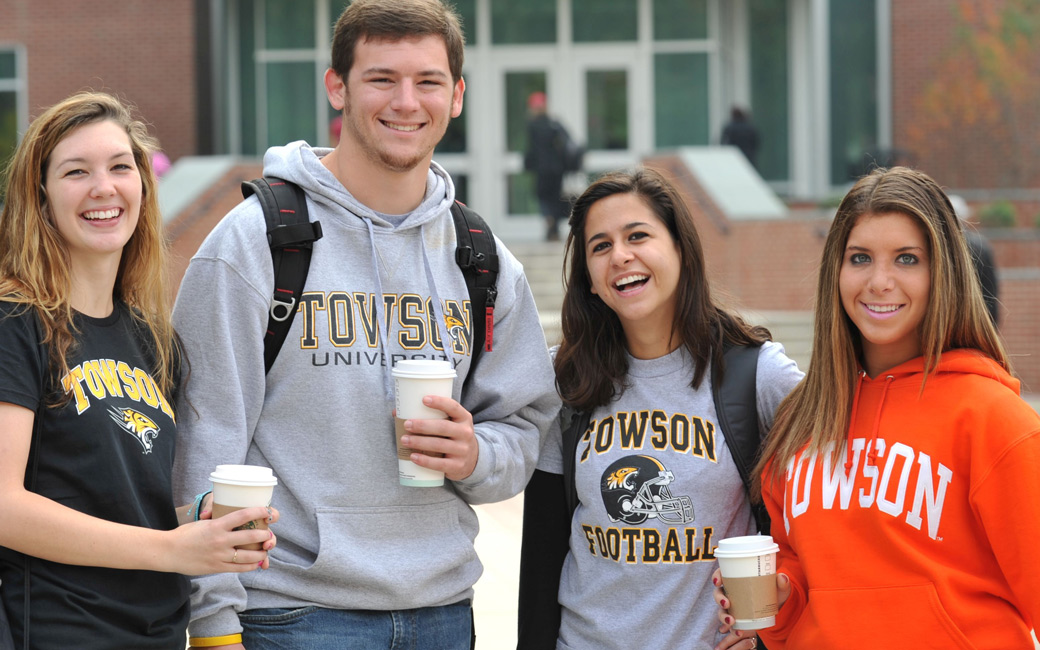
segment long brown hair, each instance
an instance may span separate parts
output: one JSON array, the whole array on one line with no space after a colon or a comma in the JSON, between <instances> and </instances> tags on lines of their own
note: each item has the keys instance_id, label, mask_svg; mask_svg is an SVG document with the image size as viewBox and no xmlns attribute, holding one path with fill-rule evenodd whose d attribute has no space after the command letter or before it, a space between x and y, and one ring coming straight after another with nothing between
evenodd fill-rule
<instances>
[{"instance_id":1,"label":"long brown hair","mask_svg":"<svg viewBox=\"0 0 1040 650\"><path fill-rule=\"evenodd\" d=\"M760 344L771 338L765 328L750 325L738 316L723 309L712 299L701 242L689 208L672 185L656 170L641 168L634 171L618 171L606 174L590 185L575 203L570 218L564 265L565 296L561 314L563 337L555 361L557 387L564 403L584 411L604 404L623 392L628 368L626 339L619 318L592 290L585 248L585 228L589 209L598 201L616 194L633 194L639 197L667 227L679 250L681 263L673 328L694 361L695 369L690 385L695 389L700 386L710 362L721 366L723 343Z\"/></svg>"},{"instance_id":2,"label":"long brown hair","mask_svg":"<svg viewBox=\"0 0 1040 650\"><path fill-rule=\"evenodd\" d=\"M790 460L806 445L814 452L835 441L834 454L843 453L858 369L861 363L861 335L842 307L839 280L849 234L862 216L898 213L912 218L922 230L929 247L931 287L927 309L920 328L925 370L923 382L938 365L942 352L958 348L977 349L1010 370L1005 348L988 314L958 218L950 202L936 182L924 173L901 167L876 170L859 180L843 199L832 224L823 250L816 293L812 356L805 379L780 403L769 439L753 476L757 483L767 467L773 480L779 477ZM751 494L760 494L760 482Z\"/></svg>"},{"instance_id":3,"label":"long brown hair","mask_svg":"<svg viewBox=\"0 0 1040 650\"><path fill-rule=\"evenodd\" d=\"M133 118L130 108L106 93L80 92L50 107L33 121L11 159L5 175L6 199L0 219L0 300L21 304L35 311L42 326L52 377L61 378L69 371L66 357L74 341L73 310L70 303L71 269L67 245L53 221L43 188L50 157L56 146L78 127L110 120L125 130L143 186L140 213L136 229L123 250L112 296L128 305L134 318L149 331L153 344L156 380L166 396L172 394L175 381L175 357L179 355L169 315L166 260L167 250L151 159L156 143L142 122Z\"/></svg>"}]
</instances>

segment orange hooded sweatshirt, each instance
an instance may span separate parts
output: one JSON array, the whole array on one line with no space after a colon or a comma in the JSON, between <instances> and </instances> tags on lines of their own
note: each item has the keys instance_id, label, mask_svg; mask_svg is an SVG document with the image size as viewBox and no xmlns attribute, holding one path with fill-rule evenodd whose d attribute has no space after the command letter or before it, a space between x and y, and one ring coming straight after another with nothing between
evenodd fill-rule
<instances>
[{"instance_id":1,"label":"orange hooded sweatshirt","mask_svg":"<svg viewBox=\"0 0 1040 650\"><path fill-rule=\"evenodd\" d=\"M765 484L763 496L772 519L772 534L779 545L778 570L792 578L792 594L778 612L776 626L759 633L771 650L946 648L951 649L1031 650L1030 628L1040 623L1040 416L1018 396L1020 383L978 350L955 350L944 353L922 392L924 358L911 360L871 379L860 373L846 446L836 454L797 454L777 481Z\"/></svg>"}]
</instances>

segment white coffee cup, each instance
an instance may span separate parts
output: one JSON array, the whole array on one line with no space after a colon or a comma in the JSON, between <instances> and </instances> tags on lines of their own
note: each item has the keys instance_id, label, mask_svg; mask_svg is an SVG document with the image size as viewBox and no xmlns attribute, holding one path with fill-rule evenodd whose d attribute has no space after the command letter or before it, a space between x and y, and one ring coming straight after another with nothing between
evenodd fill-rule
<instances>
[{"instance_id":1,"label":"white coffee cup","mask_svg":"<svg viewBox=\"0 0 1040 650\"><path fill-rule=\"evenodd\" d=\"M730 601L729 613L736 619L732 629L745 630L756 630L773 626L778 608L778 601L776 585L776 557L779 547L768 534L727 538L720 540L714 554L718 560L724 583L723 588Z\"/></svg>"},{"instance_id":2,"label":"white coffee cup","mask_svg":"<svg viewBox=\"0 0 1040 650\"><path fill-rule=\"evenodd\" d=\"M271 468L259 466L226 464L217 466L210 476L213 487L212 515L214 519L239 509L256 506L269 507L272 501L274 487L278 484ZM268 528L266 520L262 519L249 522L235 530L247 529ZM259 549L261 544L254 544L240 547Z\"/></svg>"},{"instance_id":3,"label":"white coffee cup","mask_svg":"<svg viewBox=\"0 0 1040 650\"><path fill-rule=\"evenodd\" d=\"M425 406L421 401L425 396L433 395L451 398L456 373L450 361L428 360L401 360L396 363L392 371L395 383L395 406L396 410L395 427L400 485L419 487L443 486L444 476L442 472L419 466L410 460L412 450L400 444L401 436L407 433L403 426L404 421L410 419L446 419L445 412Z\"/></svg>"}]
</instances>

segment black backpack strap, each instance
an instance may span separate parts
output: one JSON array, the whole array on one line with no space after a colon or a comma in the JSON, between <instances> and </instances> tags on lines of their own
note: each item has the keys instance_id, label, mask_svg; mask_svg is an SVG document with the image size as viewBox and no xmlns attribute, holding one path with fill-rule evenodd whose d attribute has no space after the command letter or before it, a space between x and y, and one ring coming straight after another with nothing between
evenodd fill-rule
<instances>
[{"instance_id":1,"label":"black backpack strap","mask_svg":"<svg viewBox=\"0 0 1040 650\"><path fill-rule=\"evenodd\" d=\"M759 531L768 535L770 520L762 500L751 498L751 473L757 462L761 448L762 438L758 422L756 378L760 346L728 346L724 349L722 367L713 367L712 378L713 396L719 423L748 495Z\"/></svg>"},{"instance_id":2,"label":"black backpack strap","mask_svg":"<svg viewBox=\"0 0 1040 650\"><path fill-rule=\"evenodd\" d=\"M563 475L549 473L536 469L524 492L523 532L521 549L518 612L518 650L555 650L559 632L561 612L558 597L561 573L569 547L571 525L578 500L575 479L576 456L579 443L590 423L590 413L576 412L565 406L558 417L562 431Z\"/></svg>"},{"instance_id":3,"label":"black backpack strap","mask_svg":"<svg viewBox=\"0 0 1040 650\"><path fill-rule=\"evenodd\" d=\"M471 363L475 363L482 350L492 351L495 301L497 296L497 279L499 271L499 261L495 239L490 228L481 216L460 202L455 201L450 208L457 234L456 263L463 272L470 297L472 327Z\"/></svg>"},{"instance_id":4,"label":"black backpack strap","mask_svg":"<svg viewBox=\"0 0 1040 650\"><path fill-rule=\"evenodd\" d=\"M567 425L562 431L562 445L564 477L564 486L568 512L573 516L578 503L578 498L576 486L576 459L578 444L589 427L591 420L591 412L582 412L572 411L564 406L564 412L570 411L571 415L568 423L565 418L561 423Z\"/></svg>"},{"instance_id":5,"label":"black backpack strap","mask_svg":"<svg viewBox=\"0 0 1040 650\"><path fill-rule=\"evenodd\" d=\"M521 545L517 616L517 648L524 650L556 650L561 618L561 609L558 599L562 570L569 548L572 514L564 498L567 488L563 476L535 469L524 492L523 529Z\"/></svg>"},{"instance_id":6,"label":"black backpack strap","mask_svg":"<svg viewBox=\"0 0 1040 650\"><path fill-rule=\"evenodd\" d=\"M308 273L313 243L322 237L320 222L310 222L304 192L296 184L273 177L265 177L242 183L242 193L245 198L255 194L259 200L263 210L273 262L275 283L264 341L265 372L269 372L286 338L298 308Z\"/></svg>"}]
</instances>

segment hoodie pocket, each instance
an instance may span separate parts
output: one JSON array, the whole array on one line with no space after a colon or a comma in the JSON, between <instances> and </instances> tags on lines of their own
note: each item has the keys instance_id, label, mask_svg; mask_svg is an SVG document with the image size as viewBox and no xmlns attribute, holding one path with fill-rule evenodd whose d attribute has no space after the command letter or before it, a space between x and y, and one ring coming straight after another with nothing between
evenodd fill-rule
<instances>
[{"instance_id":1,"label":"hoodie pocket","mask_svg":"<svg viewBox=\"0 0 1040 650\"><path fill-rule=\"evenodd\" d=\"M810 589L807 609L789 636L788 645L793 648L858 647L851 640L869 640L869 648L906 648L907 636L912 630L914 638L929 640L925 647L977 650L975 646L959 628L942 605L933 584L927 583L918 585L852 589Z\"/></svg>"},{"instance_id":2,"label":"hoodie pocket","mask_svg":"<svg viewBox=\"0 0 1040 650\"><path fill-rule=\"evenodd\" d=\"M458 511L460 504L455 500L425 505L378 507L320 508L316 510L320 546L316 561L306 573L338 581L374 608L409 608L456 602L476 581L482 571L471 539L461 528Z\"/></svg>"}]
</instances>

